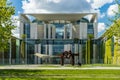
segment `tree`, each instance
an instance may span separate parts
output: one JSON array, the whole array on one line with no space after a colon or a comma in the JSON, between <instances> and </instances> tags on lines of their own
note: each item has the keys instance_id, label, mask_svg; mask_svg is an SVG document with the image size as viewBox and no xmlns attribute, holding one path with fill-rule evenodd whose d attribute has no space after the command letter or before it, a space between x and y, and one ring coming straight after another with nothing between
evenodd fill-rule
<instances>
[{"instance_id":1,"label":"tree","mask_svg":"<svg viewBox=\"0 0 120 80\"><path fill-rule=\"evenodd\" d=\"M107 38L107 40L108 40L114 36L116 37L116 42L114 44L114 59L113 63L115 63L117 62L117 59L119 52L118 53L119 48L118 45L119 47L118 42L120 39L120 1L119 0L115 0L115 4L116 3L118 7L118 11L114 11L113 9L113 11L115 14L116 15L111 18L109 18L109 21L114 25L109 25L107 26L111 26L105 33L103 36ZM115 62L115 61L116 61L116 62Z\"/></svg>"},{"instance_id":2,"label":"tree","mask_svg":"<svg viewBox=\"0 0 120 80\"><path fill-rule=\"evenodd\" d=\"M111 26L112 27L108 30L107 31L105 35L107 34L107 38L109 38L113 36L113 35L119 37L120 37L120 1L119 0L115 0L115 2L118 6L118 11L114 11L113 9L113 11L115 14L116 15L111 18L109 18L109 20L113 25L112 26L110 25L107 26Z\"/></svg>"},{"instance_id":3,"label":"tree","mask_svg":"<svg viewBox=\"0 0 120 80\"><path fill-rule=\"evenodd\" d=\"M2 52L7 48L9 39L11 38L12 34L12 32L11 32L15 27L12 23L11 17L13 16L11 15L14 15L15 10L13 6L11 6L11 3L7 3L7 0L0 0L0 51Z\"/></svg>"}]
</instances>

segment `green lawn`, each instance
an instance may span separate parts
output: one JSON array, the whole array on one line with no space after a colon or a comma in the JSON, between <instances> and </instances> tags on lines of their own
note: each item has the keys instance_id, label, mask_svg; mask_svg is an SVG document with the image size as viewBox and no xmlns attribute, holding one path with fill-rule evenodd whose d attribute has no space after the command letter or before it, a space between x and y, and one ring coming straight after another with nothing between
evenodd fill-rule
<instances>
[{"instance_id":1,"label":"green lawn","mask_svg":"<svg viewBox=\"0 0 120 80\"><path fill-rule=\"evenodd\" d=\"M0 80L120 80L120 70L0 70Z\"/></svg>"}]
</instances>

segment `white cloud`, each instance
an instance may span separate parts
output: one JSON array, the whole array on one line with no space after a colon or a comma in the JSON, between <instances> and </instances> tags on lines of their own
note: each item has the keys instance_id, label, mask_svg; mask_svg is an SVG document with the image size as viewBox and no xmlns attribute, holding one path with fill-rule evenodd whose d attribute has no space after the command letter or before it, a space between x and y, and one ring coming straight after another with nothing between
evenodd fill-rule
<instances>
[{"instance_id":1,"label":"white cloud","mask_svg":"<svg viewBox=\"0 0 120 80\"><path fill-rule=\"evenodd\" d=\"M13 25L17 26L16 27L13 31L12 29L13 36L17 37L18 39L19 37L19 26L20 22L19 21L19 17L17 16L12 16Z\"/></svg>"},{"instance_id":2,"label":"white cloud","mask_svg":"<svg viewBox=\"0 0 120 80\"><path fill-rule=\"evenodd\" d=\"M62 0L48 0L48 2L51 2L58 3Z\"/></svg>"},{"instance_id":3,"label":"white cloud","mask_svg":"<svg viewBox=\"0 0 120 80\"><path fill-rule=\"evenodd\" d=\"M114 16L115 15L114 11L117 12L118 12L118 6L119 5L116 4L112 5L108 8L107 13L108 16Z\"/></svg>"},{"instance_id":4,"label":"white cloud","mask_svg":"<svg viewBox=\"0 0 120 80\"><path fill-rule=\"evenodd\" d=\"M115 0L91 0L92 6L92 8L96 9L100 8L106 4L109 3L111 3Z\"/></svg>"},{"instance_id":5,"label":"white cloud","mask_svg":"<svg viewBox=\"0 0 120 80\"><path fill-rule=\"evenodd\" d=\"M104 18L105 17L105 13L102 13L100 16L100 18Z\"/></svg>"},{"instance_id":6,"label":"white cloud","mask_svg":"<svg viewBox=\"0 0 120 80\"><path fill-rule=\"evenodd\" d=\"M98 32L104 31L105 29L105 24L103 23L98 23Z\"/></svg>"},{"instance_id":7,"label":"white cloud","mask_svg":"<svg viewBox=\"0 0 120 80\"><path fill-rule=\"evenodd\" d=\"M92 1L90 0L85 0L90 3Z\"/></svg>"},{"instance_id":8,"label":"white cloud","mask_svg":"<svg viewBox=\"0 0 120 80\"><path fill-rule=\"evenodd\" d=\"M91 5L85 0L68 0L70 1L66 0L31 0L25 1L27 0L23 1L22 2L23 6L22 7L24 11L24 13L42 13L55 12L59 13L60 12L89 12L91 8Z\"/></svg>"}]
</instances>

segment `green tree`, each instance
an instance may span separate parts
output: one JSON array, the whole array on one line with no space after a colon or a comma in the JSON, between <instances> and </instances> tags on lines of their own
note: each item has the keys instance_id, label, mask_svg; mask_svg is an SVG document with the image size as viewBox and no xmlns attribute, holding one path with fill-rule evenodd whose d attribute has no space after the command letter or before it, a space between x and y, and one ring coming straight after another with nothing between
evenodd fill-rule
<instances>
[{"instance_id":1,"label":"green tree","mask_svg":"<svg viewBox=\"0 0 120 80\"><path fill-rule=\"evenodd\" d=\"M13 6L11 6L11 3L7 3L7 0L0 0L0 51L2 52L7 48L9 39L11 38L12 34L11 29L12 31L15 27L12 23L11 16L14 15L14 11L15 11Z\"/></svg>"},{"instance_id":2,"label":"green tree","mask_svg":"<svg viewBox=\"0 0 120 80\"><path fill-rule=\"evenodd\" d=\"M113 11L115 14L116 15L111 18L109 18L109 21L114 25L110 26L112 25L107 25L112 27L111 28L107 30L105 36L106 34L108 39L109 38L113 36L113 35L119 37L120 37L120 1L119 0L115 0L115 4L116 3L118 7L118 11L114 11L113 9Z\"/></svg>"},{"instance_id":3,"label":"green tree","mask_svg":"<svg viewBox=\"0 0 120 80\"><path fill-rule=\"evenodd\" d=\"M118 42L120 39L120 1L119 0L115 0L115 4L116 3L118 7L118 11L114 11L113 9L113 11L115 14L116 15L111 18L109 18L109 21L113 24L112 26L111 24L107 26L111 26L105 33L103 36L107 38L107 40L113 37L114 35L116 37L116 41L114 45L114 59L116 60L113 60L113 63L117 63L114 61L118 61L117 60L118 55L116 55L120 53L118 53L119 47Z\"/></svg>"}]
</instances>

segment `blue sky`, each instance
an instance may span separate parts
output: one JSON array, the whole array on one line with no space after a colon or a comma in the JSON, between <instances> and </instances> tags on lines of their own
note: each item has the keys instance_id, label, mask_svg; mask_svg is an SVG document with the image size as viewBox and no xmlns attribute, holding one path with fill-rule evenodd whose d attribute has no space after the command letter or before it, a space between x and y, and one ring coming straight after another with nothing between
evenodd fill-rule
<instances>
[{"instance_id":1,"label":"blue sky","mask_svg":"<svg viewBox=\"0 0 120 80\"><path fill-rule=\"evenodd\" d=\"M90 12L94 13L92 12L98 13L98 36L102 35L106 29L107 28L108 28L105 24L109 23L108 18L109 17L113 17L114 15L113 11L111 10L118 11L117 5L115 4L114 0L8 0L10 1L14 4L11 5L15 6L15 13L14 17L18 17L20 13L47 13L62 12ZM13 33L19 35L19 31L16 31Z\"/></svg>"}]
</instances>

